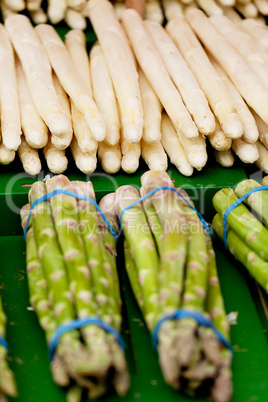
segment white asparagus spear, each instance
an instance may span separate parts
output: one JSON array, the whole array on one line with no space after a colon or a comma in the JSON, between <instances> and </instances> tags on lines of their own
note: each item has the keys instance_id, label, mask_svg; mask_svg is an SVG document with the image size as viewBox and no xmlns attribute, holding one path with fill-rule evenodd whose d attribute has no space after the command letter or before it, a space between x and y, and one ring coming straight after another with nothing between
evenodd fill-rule
<instances>
[{"instance_id":1,"label":"white asparagus spear","mask_svg":"<svg viewBox=\"0 0 268 402\"><path fill-rule=\"evenodd\" d=\"M78 11L82 11L87 1L88 0L66 0L67 2L68 7L72 8Z\"/></svg>"},{"instance_id":2,"label":"white asparagus spear","mask_svg":"<svg viewBox=\"0 0 268 402\"><path fill-rule=\"evenodd\" d=\"M24 137L25 136L22 136L22 140L20 145L18 148L18 154L24 168L25 172L31 175L37 175L41 170L41 163L38 152L37 150L29 146L26 141Z\"/></svg>"},{"instance_id":3,"label":"white asparagus spear","mask_svg":"<svg viewBox=\"0 0 268 402\"><path fill-rule=\"evenodd\" d=\"M223 11L221 7L213 0L196 0L199 6L208 16L217 15L222 15L223 13Z\"/></svg>"},{"instance_id":4,"label":"white asparagus spear","mask_svg":"<svg viewBox=\"0 0 268 402\"><path fill-rule=\"evenodd\" d=\"M67 7L67 3L66 0L48 0L48 7L47 11L48 17L52 24L56 24L63 20L66 12Z\"/></svg>"},{"instance_id":5,"label":"white asparagus spear","mask_svg":"<svg viewBox=\"0 0 268 402\"><path fill-rule=\"evenodd\" d=\"M21 122L23 133L27 142L31 147L36 148L43 148L46 144L48 140L48 131L47 127L37 111L32 99L24 73L21 64L17 58L16 63L16 69L18 89L20 106Z\"/></svg>"},{"instance_id":6,"label":"white asparagus spear","mask_svg":"<svg viewBox=\"0 0 268 402\"><path fill-rule=\"evenodd\" d=\"M138 83L138 76L135 64L134 57L132 53L126 37L115 15L112 5L107 0L91 0L88 7L90 20L98 37L113 83L119 105L122 125L125 138L130 142L139 142L142 135L143 123L143 113L139 88Z\"/></svg>"},{"instance_id":7,"label":"white asparagus spear","mask_svg":"<svg viewBox=\"0 0 268 402\"><path fill-rule=\"evenodd\" d=\"M140 142L138 143L132 144L127 141L126 140L121 133L121 145L122 157L121 166L123 170L127 173L133 173L138 169L139 165L139 161L141 153L141 146Z\"/></svg>"},{"instance_id":8,"label":"white asparagus spear","mask_svg":"<svg viewBox=\"0 0 268 402\"><path fill-rule=\"evenodd\" d=\"M19 12L25 9L25 1L23 0L3 0L1 1L7 5L10 9L16 12Z\"/></svg>"},{"instance_id":9,"label":"white asparagus spear","mask_svg":"<svg viewBox=\"0 0 268 402\"><path fill-rule=\"evenodd\" d=\"M183 56L196 78L208 101L215 116L216 116L225 135L231 138L237 138L242 136L243 132L243 126L236 112L230 96L226 88L221 81L218 74L212 65L200 42L199 42L191 28L184 19L176 19L169 22L166 27L167 31L181 52ZM188 14L191 15L195 10Z\"/></svg>"},{"instance_id":10,"label":"white asparagus spear","mask_svg":"<svg viewBox=\"0 0 268 402\"><path fill-rule=\"evenodd\" d=\"M78 145L76 138L74 137L71 144L70 148L77 167L81 171L86 174L89 174L95 171L97 166L97 161L96 152L94 152L88 155L84 155L81 151Z\"/></svg>"},{"instance_id":11,"label":"white asparagus spear","mask_svg":"<svg viewBox=\"0 0 268 402\"><path fill-rule=\"evenodd\" d=\"M64 172L67 168L68 164L68 160L66 156L65 155L65 150L60 150L55 147L52 143L51 141L51 137L49 137L49 139L46 145L43 149L44 156L46 160L47 165L50 171L55 174L59 174Z\"/></svg>"},{"instance_id":12,"label":"white asparagus spear","mask_svg":"<svg viewBox=\"0 0 268 402\"><path fill-rule=\"evenodd\" d=\"M212 147L217 150L220 151L225 151L231 148L232 142L232 140L225 135L221 129L219 125L218 121L216 121L216 127L214 133L211 134L208 138Z\"/></svg>"},{"instance_id":13,"label":"white asparagus spear","mask_svg":"<svg viewBox=\"0 0 268 402\"><path fill-rule=\"evenodd\" d=\"M75 66L71 57L59 35L52 26L45 24L41 24L35 28L46 50L54 70L56 73L64 89L74 102L78 110L80 110L89 126L92 134L97 141L101 141L105 138L106 130L104 121L92 97L85 87L82 78L77 73Z\"/></svg>"},{"instance_id":14,"label":"white asparagus spear","mask_svg":"<svg viewBox=\"0 0 268 402\"><path fill-rule=\"evenodd\" d=\"M231 149L224 151L220 151L214 150L214 154L217 162L222 166L225 167L229 167L233 166L235 159Z\"/></svg>"},{"instance_id":15,"label":"white asparagus spear","mask_svg":"<svg viewBox=\"0 0 268 402\"><path fill-rule=\"evenodd\" d=\"M5 25L11 38L13 44L22 64L27 81L33 100L38 111L50 130L54 135L62 136L70 132L72 128L70 116L66 115L62 109L53 84L51 66L46 53L29 19L25 15L18 14L10 16L5 22Z\"/></svg>"},{"instance_id":16,"label":"white asparagus spear","mask_svg":"<svg viewBox=\"0 0 268 402\"><path fill-rule=\"evenodd\" d=\"M37 11L41 6L42 0L27 0L26 5L28 10L31 11Z\"/></svg>"},{"instance_id":17,"label":"white asparagus spear","mask_svg":"<svg viewBox=\"0 0 268 402\"><path fill-rule=\"evenodd\" d=\"M76 29L71 29L65 36L65 44L67 49L70 54L74 64L77 74L79 74L87 91L92 97L92 84L91 80L89 60L86 47L86 37L83 31Z\"/></svg>"},{"instance_id":18,"label":"white asparagus spear","mask_svg":"<svg viewBox=\"0 0 268 402\"><path fill-rule=\"evenodd\" d=\"M267 16L268 14L268 4L267 0L253 0L260 14L265 15L263 16Z\"/></svg>"},{"instance_id":19,"label":"white asparagus spear","mask_svg":"<svg viewBox=\"0 0 268 402\"><path fill-rule=\"evenodd\" d=\"M237 0L219 0L219 4L226 7L230 7L230 8L235 5L236 1Z\"/></svg>"},{"instance_id":20,"label":"white asparagus spear","mask_svg":"<svg viewBox=\"0 0 268 402\"><path fill-rule=\"evenodd\" d=\"M162 24L164 20L164 15L160 2L157 0L146 0L145 5L145 19L148 19L159 23Z\"/></svg>"},{"instance_id":21,"label":"white asparagus spear","mask_svg":"<svg viewBox=\"0 0 268 402\"><path fill-rule=\"evenodd\" d=\"M68 97L54 71L53 72L52 76L53 80L53 83L62 109L66 115L70 116L71 112L70 111L70 105ZM66 149L70 144L72 140L73 134L73 129L70 130L70 131L59 137L52 134L52 143L59 149Z\"/></svg>"},{"instance_id":22,"label":"white asparagus spear","mask_svg":"<svg viewBox=\"0 0 268 402\"><path fill-rule=\"evenodd\" d=\"M175 127L181 131L186 137L191 138L198 136L198 131L188 111L183 103L179 93L172 81L156 49L150 36L146 30L142 20L135 11L130 9L123 12L122 20L123 26L126 31L132 45L134 52L143 71L152 87L159 98L167 113L171 118Z\"/></svg>"},{"instance_id":23,"label":"white asparagus spear","mask_svg":"<svg viewBox=\"0 0 268 402\"><path fill-rule=\"evenodd\" d=\"M214 16L210 18L210 20L218 31L222 34L231 45L236 48L236 49L248 64L252 71L258 76L262 83L265 88L268 89L268 71L265 59L259 51L253 38L247 33L237 25L233 24L227 17L223 16Z\"/></svg>"},{"instance_id":24,"label":"white asparagus spear","mask_svg":"<svg viewBox=\"0 0 268 402\"><path fill-rule=\"evenodd\" d=\"M258 13L258 10L254 3L249 2L251 3L244 4L238 3L237 2L235 6L237 10L241 13L244 18L253 18L257 17Z\"/></svg>"},{"instance_id":25,"label":"white asparagus spear","mask_svg":"<svg viewBox=\"0 0 268 402\"><path fill-rule=\"evenodd\" d=\"M153 144L159 142L161 138L161 127L162 109L162 105L154 91L150 85L142 70L139 68L139 83L141 95L142 103L144 115L143 140L149 144Z\"/></svg>"},{"instance_id":26,"label":"white asparagus spear","mask_svg":"<svg viewBox=\"0 0 268 402\"><path fill-rule=\"evenodd\" d=\"M75 136L78 143L78 145L82 153L86 155L90 154L96 151L98 146L98 142L96 140L92 135L90 130L83 116L79 110L76 107L73 101L71 101L71 112L73 124L74 137Z\"/></svg>"},{"instance_id":27,"label":"white asparagus spear","mask_svg":"<svg viewBox=\"0 0 268 402\"><path fill-rule=\"evenodd\" d=\"M206 135L211 134L215 128L215 119L210 109L206 98L195 77L172 40L168 34L162 26L154 22L146 21L145 24L153 40L155 45L161 56L166 68L168 71L174 83L179 91L186 106L193 118L200 132Z\"/></svg>"},{"instance_id":28,"label":"white asparagus spear","mask_svg":"<svg viewBox=\"0 0 268 402\"><path fill-rule=\"evenodd\" d=\"M170 119L165 113L162 117L161 128L162 134L161 141L162 145L170 160L170 162L176 166L180 173L186 176L191 176L193 173L193 167L189 162L182 146Z\"/></svg>"},{"instance_id":29,"label":"white asparagus spear","mask_svg":"<svg viewBox=\"0 0 268 402\"><path fill-rule=\"evenodd\" d=\"M43 9L41 8L37 9L39 10L33 11L29 11L30 17L34 24L46 23L48 19L47 15Z\"/></svg>"},{"instance_id":30,"label":"white asparagus spear","mask_svg":"<svg viewBox=\"0 0 268 402\"><path fill-rule=\"evenodd\" d=\"M16 14L16 12L10 9L5 3L1 1L0 4L1 14L3 22L4 21L10 16Z\"/></svg>"},{"instance_id":31,"label":"white asparagus spear","mask_svg":"<svg viewBox=\"0 0 268 402\"><path fill-rule=\"evenodd\" d=\"M259 141L257 141L256 144L258 150L259 156L259 157L255 162L255 163L259 169L263 171L267 174L268 172L268 149Z\"/></svg>"},{"instance_id":32,"label":"white asparagus spear","mask_svg":"<svg viewBox=\"0 0 268 402\"><path fill-rule=\"evenodd\" d=\"M254 38L260 48L264 50L264 52L268 54L268 31L267 26L264 26L258 23L255 19L249 18L245 19L243 19L240 26Z\"/></svg>"},{"instance_id":33,"label":"white asparagus spear","mask_svg":"<svg viewBox=\"0 0 268 402\"><path fill-rule=\"evenodd\" d=\"M198 10L194 10L187 17L193 28L203 43L210 51L232 80L241 94L249 105L262 117L265 122L268 122L268 91L263 86L259 79L250 69L248 65L240 55L226 40L216 29L202 11Z\"/></svg>"},{"instance_id":34,"label":"white asparagus spear","mask_svg":"<svg viewBox=\"0 0 268 402\"><path fill-rule=\"evenodd\" d=\"M86 19L81 13L81 12L71 8L67 8L64 19L67 25L71 28L76 29L80 29L82 30L86 29L87 24Z\"/></svg>"},{"instance_id":35,"label":"white asparagus spear","mask_svg":"<svg viewBox=\"0 0 268 402\"><path fill-rule=\"evenodd\" d=\"M69 7L81 12L83 9L85 5L87 0L66 0L68 7Z\"/></svg>"},{"instance_id":36,"label":"white asparagus spear","mask_svg":"<svg viewBox=\"0 0 268 402\"><path fill-rule=\"evenodd\" d=\"M252 109L251 112L255 120L259 134L259 139L268 149L268 126Z\"/></svg>"},{"instance_id":37,"label":"white asparagus spear","mask_svg":"<svg viewBox=\"0 0 268 402\"><path fill-rule=\"evenodd\" d=\"M0 148L0 164L6 165L10 163L15 159L16 153L15 151L11 151L7 150L7 149L1 141Z\"/></svg>"},{"instance_id":38,"label":"white asparagus spear","mask_svg":"<svg viewBox=\"0 0 268 402\"><path fill-rule=\"evenodd\" d=\"M21 124L20 115L19 100L15 67L15 59L13 49L8 35L4 26L0 23L0 52L1 56L0 61L0 67L1 71L0 78L0 92L1 114L1 122L2 140L6 148L10 151L16 151L21 141Z\"/></svg>"},{"instance_id":39,"label":"white asparagus spear","mask_svg":"<svg viewBox=\"0 0 268 402\"><path fill-rule=\"evenodd\" d=\"M244 141L244 140L240 138L232 141L232 149L239 158L245 163L253 163L258 159L259 155L258 150L256 144L250 144Z\"/></svg>"},{"instance_id":40,"label":"white asparagus spear","mask_svg":"<svg viewBox=\"0 0 268 402\"><path fill-rule=\"evenodd\" d=\"M109 174L112 174L117 172L120 170L121 166L122 157L120 144L119 143L113 146L109 146L103 142L98 143L98 158L104 171Z\"/></svg>"},{"instance_id":41,"label":"white asparagus spear","mask_svg":"<svg viewBox=\"0 0 268 402\"><path fill-rule=\"evenodd\" d=\"M242 18L240 14L232 7L226 7L222 6L223 14L230 19L233 23L238 24L242 21Z\"/></svg>"},{"instance_id":42,"label":"white asparagus spear","mask_svg":"<svg viewBox=\"0 0 268 402\"><path fill-rule=\"evenodd\" d=\"M101 46L99 44L95 44L90 51L90 64L94 98L103 117L106 125L106 135L105 140L106 144L112 146L118 143L120 139L120 119L116 97L113 85Z\"/></svg>"},{"instance_id":43,"label":"white asparagus spear","mask_svg":"<svg viewBox=\"0 0 268 402\"><path fill-rule=\"evenodd\" d=\"M178 131L177 130L177 134L182 145L189 162L192 166L198 170L201 170L206 164L208 156L207 155L206 148L206 144L205 137L204 136L200 134L197 138L189 139L184 136Z\"/></svg>"},{"instance_id":44,"label":"white asparagus spear","mask_svg":"<svg viewBox=\"0 0 268 402\"><path fill-rule=\"evenodd\" d=\"M122 13L125 8L126 8L125 3L124 1L120 0L115 0L113 3L114 8L116 16L117 17L119 21L121 21Z\"/></svg>"},{"instance_id":45,"label":"white asparagus spear","mask_svg":"<svg viewBox=\"0 0 268 402\"><path fill-rule=\"evenodd\" d=\"M92 96L92 87L90 75L90 71L89 60L86 48L86 38L84 33L80 30L70 30L65 37L65 43L75 65L76 70L82 79L86 89L88 93ZM71 111L73 123L74 134L77 140L81 152L87 155L92 153L96 151L97 147L97 143L96 139L92 135L90 129L87 124L81 112L77 108L71 99Z\"/></svg>"},{"instance_id":46,"label":"white asparagus spear","mask_svg":"<svg viewBox=\"0 0 268 402\"><path fill-rule=\"evenodd\" d=\"M142 138L141 143L141 151L142 157L145 162L148 166L150 170L166 171L168 166L168 159L161 142L154 144L151 145L147 144Z\"/></svg>"},{"instance_id":47,"label":"white asparagus spear","mask_svg":"<svg viewBox=\"0 0 268 402\"><path fill-rule=\"evenodd\" d=\"M210 60L224 83L230 94L232 98L234 105L242 123L243 127L243 139L250 143L255 143L257 140L259 135L257 126L254 118L252 114L244 100L233 83L229 78L225 72L212 56L211 56Z\"/></svg>"},{"instance_id":48,"label":"white asparagus spear","mask_svg":"<svg viewBox=\"0 0 268 402\"><path fill-rule=\"evenodd\" d=\"M183 5L177 0L162 0L162 4L165 16L167 20L168 21L169 21L177 17L182 17L184 16Z\"/></svg>"}]
</instances>

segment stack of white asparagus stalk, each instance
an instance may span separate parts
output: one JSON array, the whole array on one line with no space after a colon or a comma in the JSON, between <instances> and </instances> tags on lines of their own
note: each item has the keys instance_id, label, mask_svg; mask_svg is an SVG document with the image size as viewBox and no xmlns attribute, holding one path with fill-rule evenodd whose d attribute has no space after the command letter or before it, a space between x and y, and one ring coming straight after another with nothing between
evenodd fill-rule
<instances>
[{"instance_id":1,"label":"stack of white asparagus stalk","mask_svg":"<svg viewBox=\"0 0 268 402\"><path fill-rule=\"evenodd\" d=\"M168 21L177 17L183 17L191 8L200 8L208 15L226 15L235 22L239 22L242 17L247 18L256 18L261 22L265 23L265 18L268 14L268 4L267 0L111 0L115 8L118 18L121 18L122 12L125 8L130 7L136 8L146 18L163 24L164 18ZM35 24L44 23L48 21L54 24L64 21L72 28L77 29L85 29L87 25L87 13L86 11L88 0L50 0L46 1L40 0L0 0L1 15L4 20L11 14L27 11L29 16Z\"/></svg>"},{"instance_id":2,"label":"stack of white asparagus stalk","mask_svg":"<svg viewBox=\"0 0 268 402\"><path fill-rule=\"evenodd\" d=\"M0 90L2 142L0 146L0 163L10 163L14 158L17 150L25 171L30 174L37 174L41 168L38 150L42 148L49 170L54 173L62 173L66 168L68 162L64 150L70 146L76 164L83 173L92 173L96 168L98 158L106 173L115 173L121 168L128 173L136 172L141 154L150 170L167 170L168 157L183 175L190 176L195 169L200 170L207 164L206 144L208 140L214 149L216 159L222 166L231 166L234 162L234 153L245 163L256 163L264 172L268 171L268 28L251 19L245 19L238 26L225 16L207 17L201 10L193 10L187 14L187 18L177 18L169 22L165 29L156 22L142 20L138 13L132 9L124 10L121 24L118 20L112 5L108 0L89 0L87 12L99 41L91 49L88 58L84 33L79 30L70 30L65 38L65 44L51 25L41 24L34 29L28 17L18 14L9 16L0 28L1 69Z\"/></svg>"},{"instance_id":3,"label":"stack of white asparagus stalk","mask_svg":"<svg viewBox=\"0 0 268 402\"><path fill-rule=\"evenodd\" d=\"M265 18L268 14L268 4L267 0L145 0L143 10L143 15L145 19L148 19L162 24L165 18L168 22L169 21L177 17L184 17L192 8L201 8L208 16L217 15L227 15L233 22L238 23L244 18L254 18L265 25ZM127 1L123 0L114 0L113 2L118 18L121 19L123 10L128 6ZM132 3L140 3L140 0L132 0Z\"/></svg>"}]
</instances>

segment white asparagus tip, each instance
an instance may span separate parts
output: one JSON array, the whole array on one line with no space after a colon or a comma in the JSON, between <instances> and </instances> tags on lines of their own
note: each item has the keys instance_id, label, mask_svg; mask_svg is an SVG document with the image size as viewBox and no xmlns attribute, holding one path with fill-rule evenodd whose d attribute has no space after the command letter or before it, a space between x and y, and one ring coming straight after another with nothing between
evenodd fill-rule
<instances>
[{"instance_id":1,"label":"white asparagus tip","mask_svg":"<svg viewBox=\"0 0 268 402\"><path fill-rule=\"evenodd\" d=\"M193 167L189 164L190 165L175 165L180 173L185 176L189 177L190 175L191 177L194 171Z\"/></svg>"},{"instance_id":2,"label":"white asparagus tip","mask_svg":"<svg viewBox=\"0 0 268 402\"><path fill-rule=\"evenodd\" d=\"M139 166L139 158L138 160L135 153L134 157L133 158L130 151L126 156L123 156L121 164L122 169L127 173L135 173Z\"/></svg>"},{"instance_id":3,"label":"white asparagus tip","mask_svg":"<svg viewBox=\"0 0 268 402\"><path fill-rule=\"evenodd\" d=\"M196 151L192 151L188 156L189 163L195 168L199 171L206 165L208 156L207 157L207 153L203 151L203 147L201 153L199 148L197 148Z\"/></svg>"},{"instance_id":4,"label":"white asparagus tip","mask_svg":"<svg viewBox=\"0 0 268 402\"><path fill-rule=\"evenodd\" d=\"M76 163L76 164L79 170L86 174L89 174L95 171L97 164L97 160L96 156L94 154L79 158L78 156Z\"/></svg>"},{"instance_id":5,"label":"white asparagus tip","mask_svg":"<svg viewBox=\"0 0 268 402\"><path fill-rule=\"evenodd\" d=\"M198 130L195 124L194 123L192 124L185 124L183 125L179 128L180 130L186 138L197 138L199 134Z\"/></svg>"},{"instance_id":6,"label":"white asparagus tip","mask_svg":"<svg viewBox=\"0 0 268 402\"><path fill-rule=\"evenodd\" d=\"M6 129L5 132L5 137L3 137L3 142L5 146L8 151L16 151L21 143L21 136L22 132L18 133L18 132L11 129L10 130Z\"/></svg>"},{"instance_id":7,"label":"white asparagus tip","mask_svg":"<svg viewBox=\"0 0 268 402\"><path fill-rule=\"evenodd\" d=\"M143 130L142 129L142 125L139 129L136 124L132 123L128 123L124 128L124 136L128 142L132 143L136 143L140 141L142 137Z\"/></svg>"},{"instance_id":8,"label":"white asparagus tip","mask_svg":"<svg viewBox=\"0 0 268 402\"><path fill-rule=\"evenodd\" d=\"M118 126L116 125L109 125L108 127L107 125L106 132L105 142L110 146L112 146L116 145L119 141L120 137L120 131Z\"/></svg>"},{"instance_id":9,"label":"white asparagus tip","mask_svg":"<svg viewBox=\"0 0 268 402\"><path fill-rule=\"evenodd\" d=\"M222 129L226 135L227 136L232 139L236 139L241 137L243 134L243 126L237 114L235 113L228 113L230 114L226 115L226 121L223 125L222 123Z\"/></svg>"},{"instance_id":10,"label":"white asparagus tip","mask_svg":"<svg viewBox=\"0 0 268 402\"><path fill-rule=\"evenodd\" d=\"M15 151L8 151L4 145L3 143L1 144L0 145L0 164L5 165L9 164L10 163L15 159L16 153Z\"/></svg>"},{"instance_id":11,"label":"white asparagus tip","mask_svg":"<svg viewBox=\"0 0 268 402\"><path fill-rule=\"evenodd\" d=\"M41 164L40 159L35 156L28 159L23 163L23 167L26 173L27 173L34 176L35 175L37 175L41 170Z\"/></svg>"},{"instance_id":12,"label":"white asparagus tip","mask_svg":"<svg viewBox=\"0 0 268 402\"><path fill-rule=\"evenodd\" d=\"M49 170L54 174L59 174L64 172L67 168L68 164L68 160L66 156L64 155L58 156L60 155L55 155L55 157L50 157L48 162L47 163Z\"/></svg>"},{"instance_id":13,"label":"white asparagus tip","mask_svg":"<svg viewBox=\"0 0 268 402\"><path fill-rule=\"evenodd\" d=\"M25 135L25 131L24 133L27 142L30 147L38 149L42 149L47 143L48 142L48 138L47 133L45 136L42 130L44 128L40 127L40 129L34 127L28 126L27 129L27 136Z\"/></svg>"},{"instance_id":14,"label":"white asparagus tip","mask_svg":"<svg viewBox=\"0 0 268 402\"><path fill-rule=\"evenodd\" d=\"M198 122L198 128L200 133L205 135L209 135L213 133L215 131L216 125L214 115L211 113L205 113L203 116L203 117L202 121Z\"/></svg>"},{"instance_id":15,"label":"white asparagus tip","mask_svg":"<svg viewBox=\"0 0 268 402\"><path fill-rule=\"evenodd\" d=\"M144 141L148 144L156 144L160 142L161 138L162 135L160 129L159 131L158 127L148 127L146 130L146 139L144 136Z\"/></svg>"},{"instance_id":16,"label":"white asparagus tip","mask_svg":"<svg viewBox=\"0 0 268 402\"><path fill-rule=\"evenodd\" d=\"M102 142L105 138L106 134L106 127L105 122L99 119L97 120L92 119L92 117L91 113L87 113L84 117L91 131L92 135L98 142Z\"/></svg>"},{"instance_id":17,"label":"white asparagus tip","mask_svg":"<svg viewBox=\"0 0 268 402\"><path fill-rule=\"evenodd\" d=\"M72 132L71 120L69 119L67 115L62 114L58 113L52 113L47 116L47 120L46 122L48 127L52 134L53 134L60 137L66 134L70 134L70 132Z\"/></svg>"}]
</instances>

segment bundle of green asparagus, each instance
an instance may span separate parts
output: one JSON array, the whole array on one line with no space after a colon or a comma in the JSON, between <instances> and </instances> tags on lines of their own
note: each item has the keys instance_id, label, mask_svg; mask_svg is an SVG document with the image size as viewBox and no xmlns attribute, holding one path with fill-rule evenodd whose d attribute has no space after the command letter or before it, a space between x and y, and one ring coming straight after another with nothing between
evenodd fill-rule
<instances>
[{"instance_id":1,"label":"bundle of green asparagus","mask_svg":"<svg viewBox=\"0 0 268 402\"><path fill-rule=\"evenodd\" d=\"M268 191L252 178L241 182L236 186L235 191L231 188L225 188L216 193L213 199L213 205L217 212L212 222L215 231L220 238L224 239L224 228L223 219L225 211L233 204L244 197L244 204L240 204L230 211L227 217L227 224L225 228L226 238L226 245L231 253L243 264L255 280L268 292L268 213L267 209L268 201ZM262 186L268 185L268 176L263 178ZM260 187L263 191L255 191ZM250 190L253 193L247 195Z\"/></svg>"},{"instance_id":2,"label":"bundle of green asparagus","mask_svg":"<svg viewBox=\"0 0 268 402\"><path fill-rule=\"evenodd\" d=\"M229 328L216 269L215 256L209 234L205 230L186 192L181 189L177 190L184 198L183 200L176 191L161 189L139 203L140 197L149 193L153 190L163 186L171 187L175 190L174 185L167 173L158 171L148 171L141 178L142 186L140 192L132 186L123 186L117 189L115 193L105 196L101 202L107 204L114 223L117 217L120 221L124 235L125 265L131 285L147 326L155 339L161 368L166 382L176 389L180 389L192 395L205 395L221 402L230 400L232 393L231 367L232 354L229 348ZM206 326L205 319L214 324L214 326ZM179 320L178 313L185 313Z\"/></svg>"},{"instance_id":3,"label":"bundle of green asparagus","mask_svg":"<svg viewBox=\"0 0 268 402\"><path fill-rule=\"evenodd\" d=\"M40 324L44 331L51 353L51 371L56 383L65 387L70 387L70 398L76 396L77 400L81 399L80 392L88 392L90 399L102 395L113 386L119 395L125 395L129 386L129 377L124 352L115 335L106 328L119 332L121 325L121 301L116 266L115 239L108 229L105 222L94 205L89 201L58 193L51 198L35 205L28 220L31 204L41 197L55 190L64 190L95 199L95 195L91 182L70 182L66 176L61 175L52 177L47 182L35 182L29 193L29 203L21 209L22 226L24 230L29 219L26 241L27 274L29 286L31 304L37 313ZM75 319L83 320L93 316L93 322L80 328L71 326ZM65 324L70 328L58 340L55 346L55 332Z\"/></svg>"},{"instance_id":4,"label":"bundle of green asparagus","mask_svg":"<svg viewBox=\"0 0 268 402\"><path fill-rule=\"evenodd\" d=\"M17 396L17 390L15 381L14 376L11 370L9 369L7 361L7 347L5 339L6 331L6 317L4 313L0 294L0 401L3 402L7 401L7 396L11 396L13 397Z\"/></svg>"}]
</instances>

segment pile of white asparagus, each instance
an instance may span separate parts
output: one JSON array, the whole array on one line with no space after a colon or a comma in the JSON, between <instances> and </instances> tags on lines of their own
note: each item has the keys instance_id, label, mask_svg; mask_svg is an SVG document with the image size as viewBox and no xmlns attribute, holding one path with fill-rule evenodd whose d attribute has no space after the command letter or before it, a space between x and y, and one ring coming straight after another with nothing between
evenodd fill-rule
<instances>
[{"instance_id":1,"label":"pile of white asparagus","mask_svg":"<svg viewBox=\"0 0 268 402\"><path fill-rule=\"evenodd\" d=\"M245 163L256 163L258 167L268 173L268 28L251 19L245 19L238 26L225 16L215 16L208 18L201 10L191 10L186 19L178 18L169 22L165 29L156 22L142 20L138 13L132 9L124 10L121 24L118 20L112 5L108 0L89 0L87 12L99 41L91 49L88 58L84 33L79 30L69 30L64 43L51 25L41 24L34 28L26 16L19 14L9 16L0 28L1 71L0 79L1 126L0 163L7 164L13 160L17 151L26 172L35 176L42 169L38 149L42 148L49 170L53 173L62 173L66 168L68 162L64 150L70 146L72 154L78 168L85 173L92 173L96 168L98 158L106 173L115 173L121 168L129 174L137 170L141 156L151 170L167 170L168 158L183 175L190 176L195 169L200 170L207 164L206 140L210 142L215 151L216 160L223 166L231 166L234 162L234 153Z\"/></svg>"},{"instance_id":2,"label":"pile of white asparagus","mask_svg":"<svg viewBox=\"0 0 268 402\"><path fill-rule=\"evenodd\" d=\"M184 17L192 8L201 8L208 16L217 15L227 15L234 23L239 23L243 17L246 18L255 18L261 23L265 24L265 18L268 14L268 0L145 0L145 2L141 0L130 0L134 9L135 3L144 3L143 8L140 7L143 15L145 19L149 19L162 24L165 18L169 21L177 17ZM114 0L113 2L118 18L121 19L122 13L127 6L127 1L123 0Z\"/></svg>"},{"instance_id":3,"label":"pile of white asparagus","mask_svg":"<svg viewBox=\"0 0 268 402\"><path fill-rule=\"evenodd\" d=\"M201 8L208 16L215 15L226 15L235 22L239 22L242 18L256 18L265 24L264 16L268 15L268 0L111 0L115 8L118 18L121 19L122 11L127 7L132 7L138 9L144 18L163 23L165 17L167 21L179 17L184 17L187 12L193 8ZM35 24L50 22L56 24L64 20L71 28L84 30L87 25L87 13L86 11L88 0L0 0L1 15L4 21L10 14L27 11L29 16Z\"/></svg>"}]
</instances>

